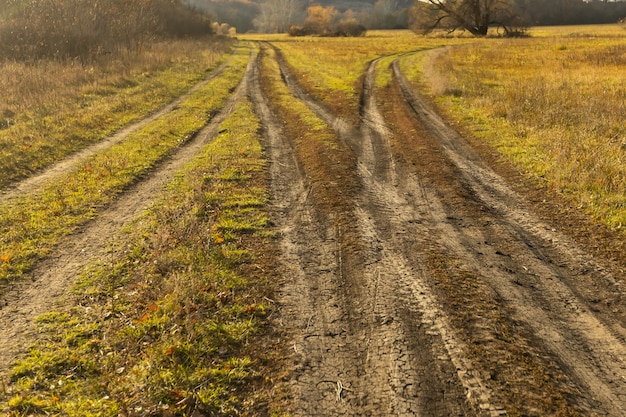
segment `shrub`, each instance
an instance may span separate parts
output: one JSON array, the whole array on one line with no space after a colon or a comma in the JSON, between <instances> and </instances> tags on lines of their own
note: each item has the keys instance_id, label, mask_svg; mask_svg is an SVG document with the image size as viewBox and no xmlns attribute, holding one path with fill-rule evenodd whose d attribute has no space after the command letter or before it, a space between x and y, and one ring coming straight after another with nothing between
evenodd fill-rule
<instances>
[{"instance_id":1,"label":"shrub","mask_svg":"<svg viewBox=\"0 0 626 417\"><path fill-rule=\"evenodd\" d=\"M213 33L208 19L187 9L177 1L163 0L149 0L141 2L126 0L110 0L106 2L95 2L88 0L40 0L30 2L4 20L0 26L0 59L10 59L24 61L50 58L55 59L77 58L83 60L125 49L139 50L149 41L160 38L195 36Z\"/></svg>"},{"instance_id":2,"label":"shrub","mask_svg":"<svg viewBox=\"0 0 626 417\"><path fill-rule=\"evenodd\" d=\"M315 5L308 8L308 16L302 27L293 25L288 28L288 32L290 36L308 36L306 35L319 36L352 37L362 36L366 33L366 29L363 25L359 24L352 11L349 10L341 14L332 6L324 7L319 5Z\"/></svg>"},{"instance_id":3,"label":"shrub","mask_svg":"<svg viewBox=\"0 0 626 417\"><path fill-rule=\"evenodd\" d=\"M362 25L354 21L340 21L336 27L335 36L351 37L355 37L364 36L366 32L366 28Z\"/></svg>"},{"instance_id":4,"label":"shrub","mask_svg":"<svg viewBox=\"0 0 626 417\"><path fill-rule=\"evenodd\" d=\"M295 37L302 36L306 36L310 34L305 30L302 26L292 25L288 27L288 34Z\"/></svg>"}]
</instances>

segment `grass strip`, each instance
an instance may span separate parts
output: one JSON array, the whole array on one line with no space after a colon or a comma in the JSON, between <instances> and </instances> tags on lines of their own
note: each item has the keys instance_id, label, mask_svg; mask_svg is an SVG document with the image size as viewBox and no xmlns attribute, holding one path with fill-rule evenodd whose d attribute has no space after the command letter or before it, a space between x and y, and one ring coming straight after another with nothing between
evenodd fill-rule
<instances>
[{"instance_id":1,"label":"grass strip","mask_svg":"<svg viewBox=\"0 0 626 417\"><path fill-rule=\"evenodd\" d=\"M48 254L61 237L70 233L79 225L96 215L97 211L115 199L122 191L182 145L206 124L208 118L220 109L228 96L241 80L249 57L248 48L240 48L224 74L194 93L183 103L171 112L130 135L125 141L109 148L90 158L83 165L44 189L40 194L25 196L0 207L0 284L19 278L29 271L38 259Z\"/></svg>"},{"instance_id":2,"label":"grass strip","mask_svg":"<svg viewBox=\"0 0 626 417\"><path fill-rule=\"evenodd\" d=\"M274 49L269 48L264 51L262 78L263 88L269 99L272 107L280 119L291 121L283 126L286 136L293 139L298 157L302 163L311 188L311 194L323 212L330 216L340 213L344 213L351 210L353 193L358 189L358 181L355 176L356 168L356 159L346 144L340 140L336 132L322 120L303 102L295 98L282 80Z\"/></svg>"},{"instance_id":3,"label":"grass strip","mask_svg":"<svg viewBox=\"0 0 626 417\"><path fill-rule=\"evenodd\" d=\"M0 407L8 416L39 415L92 416L145 415L180 416L205 415L269 415L266 389L271 388L270 379L264 370L265 359L275 350L266 339L261 341L271 308L268 271L272 270L272 236L264 209L268 199L264 154L260 145L259 122L249 102L243 101L221 127L221 134L184 168L150 210L122 235L114 246L115 260L113 264L95 263L86 269L74 291L73 306L41 316L39 322L41 337L32 347L29 354L14 367Z\"/></svg>"},{"instance_id":4,"label":"grass strip","mask_svg":"<svg viewBox=\"0 0 626 417\"><path fill-rule=\"evenodd\" d=\"M47 166L69 154L98 141L133 121L143 117L175 99L203 78L226 58L229 44L220 40L203 49L197 48L183 60L169 60L158 67L126 74L108 75L109 80L95 79L88 83L89 74L84 82L77 85L75 81L63 89L55 88L50 93L44 84L36 94L44 101L35 108L22 109L18 98L8 98L0 110L0 189L12 182L25 177ZM55 76L64 77L63 71L74 74L77 70L68 64L68 69L59 64L54 68ZM22 76L37 76L37 69L23 68ZM40 80L32 79L33 84L41 84ZM89 73L89 68L82 71Z\"/></svg>"}]
</instances>

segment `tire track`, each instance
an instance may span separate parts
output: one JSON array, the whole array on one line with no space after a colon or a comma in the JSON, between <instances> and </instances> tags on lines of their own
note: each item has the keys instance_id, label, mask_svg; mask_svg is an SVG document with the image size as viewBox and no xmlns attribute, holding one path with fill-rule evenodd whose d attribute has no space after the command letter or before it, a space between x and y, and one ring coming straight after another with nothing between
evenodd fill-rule
<instances>
[{"instance_id":1,"label":"tire track","mask_svg":"<svg viewBox=\"0 0 626 417\"><path fill-rule=\"evenodd\" d=\"M550 353L563 369L577 384L579 396L577 400L589 415L626 415L626 349L624 328L621 322L596 314L573 284L573 278L590 281L623 295L617 278L563 235L544 224L532 215L521 198L512 191L496 174L484 167L458 134L450 129L412 90L395 60L393 70L407 102L441 144L446 156L457 168L462 181L483 209L481 214L462 213L457 221L449 221L450 215L436 210L432 225L437 228L445 246L494 289L511 311L512 317L533 332L535 345Z\"/></svg>"},{"instance_id":2,"label":"tire track","mask_svg":"<svg viewBox=\"0 0 626 417\"><path fill-rule=\"evenodd\" d=\"M404 401L394 388L403 377L380 370L371 360L373 351L383 363L387 357L395 364L404 363L382 344L376 345L376 340L392 339L402 352L408 348L398 327L378 338L376 324L393 322L401 317L394 305L410 306L409 319L427 325L440 343L439 348L451 362L475 412L482 415L506 414L503 404L496 404L510 389L481 378L487 371L469 359L466 346L446 317L446 306L439 305L430 288L433 282L423 258L430 250L451 255L460 271L469 271L495 293L506 315L533 335L530 346L537 356L535 366L548 366L550 359L558 364L558 369L550 371L555 383L572 402L571 407L582 409L588 415L626 415L625 334L623 324L606 314L598 314L581 293L586 290L572 285L572 277L601 285L599 292L619 301L623 294L619 279L560 233L534 217L521 198L508 187L501 178L484 166L468 145L413 93L400 72L397 60L392 66L407 101L440 144L446 158L457 170L456 186L464 190L460 201L423 185L419 176L409 174L395 163L395 156L388 142L388 131L372 97L375 62L369 68L363 89L361 131L357 133L301 90L279 54L282 76L294 95L304 102L341 136L358 156L358 168L365 190L357 200L356 221L364 248L360 257L344 259L345 281L360 292L355 305L371 303L373 321L362 320L358 328L365 329L368 351L365 371L378 381L387 381L387 388L373 384L390 415L403 415L420 408L419 401ZM476 338L488 344L493 337L488 318L476 317L472 326ZM405 367L398 372L408 380L416 380L413 371L421 364L413 364L416 368ZM438 415L435 410L422 410L425 415ZM358 311L350 320L357 320L364 311ZM532 413L534 404L523 404ZM360 259L366 259L366 268L359 264ZM436 351L437 343L430 342L431 349ZM512 385L525 382L511 380ZM394 300L387 304L381 300Z\"/></svg>"},{"instance_id":3,"label":"tire track","mask_svg":"<svg viewBox=\"0 0 626 417\"><path fill-rule=\"evenodd\" d=\"M365 186L365 194L359 203L366 211L359 220L372 219L368 228L361 228L384 239L387 258L379 267L383 270L399 271L397 277L408 290L408 294L395 300L395 304L413 305L422 321L443 343L443 353L453 364L458 378L465 391L466 396L476 412L496 416L503 413L502 407L492 404L491 391L475 370L475 366L469 358L466 345L451 325L444 310L432 292L429 283L433 281L425 267L426 261L415 251L410 258L406 253L407 243L404 236L421 236L422 250L433 247L433 242L437 241L424 227L432 213L442 211L435 196L412 177L400 180L404 176L395 163L388 140L390 133L374 99L374 77L378 60L374 60L369 66L364 82L362 97L362 114L361 137L365 144L359 158L365 166L361 173ZM408 201L405 196L417 192L424 200L417 206ZM399 188L400 181L409 185Z\"/></svg>"},{"instance_id":4,"label":"tire track","mask_svg":"<svg viewBox=\"0 0 626 417\"><path fill-rule=\"evenodd\" d=\"M292 346L294 367L291 391L296 400L297 415L354 415L353 404L358 392L353 382L357 377L359 364L350 357L351 343L350 330L345 321L347 315L345 287L341 281L337 229L332 226L319 226L316 222L316 209L309 198L310 190L291 143L284 136L270 109L261 89L259 65L255 65L251 86L251 97L264 127L271 164L270 170L272 193L275 199L275 213L281 236L280 244L285 276L290 278L284 282L280 291L281 311L281 322L289 320L288 327L296 330Z\"/></svg>"},{"instance_id":5,"label":"tire track","mask_svg":"<svg viewBox=\"0 0 626 417\"><path fill-rule=\"evenodd\" d=\"M219 126L232 112L236 106L247 94L248 79L251 75L255 52L251 47L249 63L242 81L228 99L221 111L192 139L146 178L130 188L96 218L83 226L74 234L63 239L51 255L38 264L27 279L16 282L4 295L3 306L0 311L0 377L6 374L8 366L23 352L28 344L36 335L34 320L37 316L53 309L60 303L64 302L66 293L83 268L96 259L105 261L111 257L107 248L119 232L152 204L154 197L186 163L217 135Z\"/></svg>"},{"instance_id":6,"label":"tire track","mask_svg":"<svg viewBox=\"0 0 626 417\"><path fill-rule=\"evenodd\" d=\"M369 95L364 98L364 124L360 133L309 98L295 83L284 62L278 55L282 76L294 95L304 102L328 124L333 126L359 156L359 170L362 174L366 190L355 207L355 228L361 244L357 253L347 252L338 257L342 260L339 284L348 289L351 301L343 307L346 312L343 322L353 341L341 339L340 343L352 345L344 354L344 367L352 361L358 366L359 372L349 386L351 390L358 390L361 397L354 399L351 410L341 410L326 401L321 409L309 408L317 399L302 390L302 378L293 382L301 393L296 400L304 415L373 415L416 416L473 415L466 403L466 396L481 409L489 411L491 415L499 415L498 410L490 405L488 391L472 371L464 358L462 347L423 280L424 270L408 262L392 243L392 234L400 228L394 225L389 230L375 223L380 216L386 217L403 200L393 189L392 183L396 181L393 160L388 150L377 142L384 140L385 129ZM286 288L285 304L298 305L315 296L315 284L306 292L299 288ZM303 369L310 374L308 381L320 379L331 384L333 380L323 380L323 369L333 365L321 362L315 369ZM384 133L376 135L370 124L377 124ZM460 387L458 375L466 382L466 392ZM303 275L314 279L313 271L303 271ZM371 90L372 69L366 87ZM308 247L319 247L318 243L308 241ZM383 188L384 197L375 198L380 192ZM382 182L374 180L374 176L381 176ZM291 263L303 263L296 258ZM318 357L302 359L306 362ZM367 353L361 358L362 348Z\"/></svg>"}]
</instances>

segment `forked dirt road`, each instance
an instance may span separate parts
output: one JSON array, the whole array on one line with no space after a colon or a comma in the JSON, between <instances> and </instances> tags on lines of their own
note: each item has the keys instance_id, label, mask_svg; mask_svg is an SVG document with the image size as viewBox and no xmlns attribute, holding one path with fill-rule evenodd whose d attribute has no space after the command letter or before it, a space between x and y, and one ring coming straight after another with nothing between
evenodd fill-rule
<instances>
[{"instance_id":1,"label":"forked dirt road","mask_svg":"<svg viewBox=\"0 0 626 417\"><path fill-rule=\"evenodd\" d=\"M294 150L296 142L283 136L263 104L258 105L268 130L268 148L272 163L272 181L283 239L281 245L287 273L282 289L283 323L292 331L291 362L293 367L291 387L295 402L294 415L316 416L583 415L626 416L626 332L624 328L623 263L608 264L594 258L556 226L540 219L529 202L491 169L474 148L442 120L411 87L394 62L394 87L375 92L372 81L378 66L373 62L364 78L360 126L351 126L302 90L279 53L282 77L293 93L334 129L355 156L358 181L352 207L344 208L353 218L347 225L331 215L324 224ZM264 103L258 91L256 101Z\"/></svg>"},{"instance_id":2,"label":"forked dirt road","mask_svg":"<svg viewBox=\"0 0 626 417\"><path fill-rule=\"evenodd\" d=\"M53 255L36 267L31 280L6 293L0 313L0 375L35 335L32 330L33 318L58 302L88 259L107 257L105 235L113 235L144 208L172 174L213 136L232 106L248 93L264 126L273 204L271 208L280 238L277 243L283 263L274 324L286 334L288 410L295 416L446 416L551 415L626 416L626 319L623 260L612 261L592 254L560 225L543 217L534 196L514 182L517 177L449 127L407 81L395 63L390 70L373 61L364 77L359 126L354 126L304 92L281 55L277 55L283 77L293 95L307 105L336 132L348 155L338 160L357 182L338 176L334 185L351 197L336 213L325 213L296 150L296 138L289 138L283 128L287 120L279 120L263 83L261 60L265 44L259 57L252 59L245 77L222 113L209 123L207 129L168 162L150 174L81 231L66 238ZM375 71L393 71L394 85L383 90L373 88ZM20 192L30 192L39 184L34 180Z\"/></svg>"}]
</instances>

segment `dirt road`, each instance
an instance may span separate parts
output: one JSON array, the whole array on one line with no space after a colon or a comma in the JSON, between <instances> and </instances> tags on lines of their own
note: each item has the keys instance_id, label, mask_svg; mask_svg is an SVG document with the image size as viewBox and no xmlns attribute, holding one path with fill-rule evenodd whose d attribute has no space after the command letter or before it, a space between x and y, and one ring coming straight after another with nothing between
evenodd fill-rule
<instances>
[{"instance_id":1,"label":"dirt road","mask_svg":"<svg viewBox=\"0 0 626 417\"><path fill-rule=\"evenodd\" d=\"M213 117L204 129L183 147L143 179L129 189L94 219L81 227L77 232L67 236L57 246L51 255L39 263L29 274L29 278L12 283L0 296L0 377L6 374L7 368L16 357L24 353L31 341L37 337L34 322L36 317L55 308L64 301L69 289L86 266L95 260L105 262L110 257L109 248L120 232L152 204L158 194L181 167L189 161L210 141L216 136L219 126L232 111L235 105L246 96L246 81L242 82L226 102L221 112ZM131 133L171 111L189 95L223 72L230 61L227 61L204 80L196 85L183 96L146 118L124 129L113 136L63 160L38 175L25 179L0 196L0 202L4 203L26 193L38 193L41 187L82 162L97 152L123 140ZM247 78L253 68L249 65Z\"/></svg>"},{"instance_id":2,"label":"dirt road","mask_svg":"<svg viewBox=\"0 0 626 417\"><path fill-rule=\"evenodd\" d=\"M556 226L542 221L534 212L530 204L489 167L467 141L446 125L409 84L394 62L394 87L376 92L372 84L377 66L373 61L364 79L360 126L351 126L302 90L279 53L282 76L292 92L336 131L356 159L355 172L359 182L351 207L341 208L351 217L348 225L339 214L323 223L294 149L295 145L265 115L272 166L272 178L283 239L281 244L287 272L282 291L283 321L292 331L294 415L416 416L481 415L626 415L626 351L620 265L607 265L595 259Z\"/></svg>"},{"instance_id":3,"label":"dirt road","mask_svg":"<svg viewBox=\"0 0 626 417\"><path fill-rule=\"evenodd\" d=\"M407 81L396 62L390 70L373 61L363 79L359 125L352 125L303 89L280 53L276 55L284 80L293 95L335 130L339 143L334 169L347 174L335 177L331 186L341 194L340 207L323 200L297 151L297 138L290 137L268 94L261 63L263 52L251 62L246 76L223 111L189 145L149 175L75 235L70 236L22 282L5 294L0 314L0 376L36 335L31 328L34 318L59 302L87 260L106 257L107 242L101 236L112 236L142 211L171 175L213 136L232 106L248 94L253 101L265 132L274 220L280 237L277 244L283 261L275 325L288 335L285 384L290 397L288 407L293 416L377 416L626 415L626 318L623 262L610 260L589 251L560 224L541 214L552 202L536 203L536 196L516 182L521 177L449 127ZM376 71L393 71L392 86L381 90L373 87ZM17 186L15 193L33 192L45 178L41 177ZM51 169L49 176L75 162L76 156Z\"/></svg>"}]
</instances>

